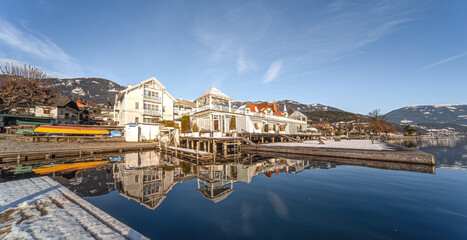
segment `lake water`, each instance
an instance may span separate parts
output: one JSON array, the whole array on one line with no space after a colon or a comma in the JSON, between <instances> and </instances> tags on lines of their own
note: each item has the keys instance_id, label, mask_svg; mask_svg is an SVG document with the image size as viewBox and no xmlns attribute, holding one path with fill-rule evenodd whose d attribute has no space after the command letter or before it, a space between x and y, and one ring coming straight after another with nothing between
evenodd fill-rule
<instances>
[{"instance_id":1,"label":"lake water","mask_svg":"<svg viewBox=\"0 0 467 240\"><path fill-rule=\"evenodd\" d=\"M93 204L151 239L306 239L316 238L355 239L467 239L467 143L465 139L439 139L435 140L398 144L409 145L434 155L437 162L436 169L386 164L372 168L318 160L307 161L298 159L262 157L249 157L222 164L200 166L172 157L150 152L124 154L119 162L90 170L52 177Z\"/></svg>"}]
</instances>

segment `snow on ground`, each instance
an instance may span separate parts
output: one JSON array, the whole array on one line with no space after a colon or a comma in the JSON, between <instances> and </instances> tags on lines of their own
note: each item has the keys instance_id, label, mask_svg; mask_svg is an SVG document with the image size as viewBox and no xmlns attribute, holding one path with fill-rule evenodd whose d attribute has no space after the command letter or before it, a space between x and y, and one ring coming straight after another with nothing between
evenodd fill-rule
<instances>
[{"instance_id":1,"label":"snow on ground","mask_svg":"<svg viewBox=\"0 0 467 240\"><path fill-rule=\"evenodd\" d=\"M326 144L321 144L316 140L312 141L305 141L301 143L297 142L272 143L266 144L273 146L286 146L301 147L324 148L350 149L367 150L394 150L394 148L387 144L381 141L375 141L373 145L370 140L343 140L339 141L327 140L322 141Z\"/></svg>"},{"instance_id":2,"label":"snow on ground","mask_svg":"<svg viewBox=\"0 0 467 240\"><path fill-rule=\"evenodd\" d=\"M0 238L3 239L146 239L142 235L91 204L48 177L38 177L29 179L0 183Z\"/></svg>"},{"instance_id":3,"label":"snow on ground","mask_svg":"<svg viewBox=\"0 0 467 240\"><path fill-rule=\"evenodd\" d=\"M77 87L71 91L72 94L76 94L82 96L86 95L83 89L79 87Z\"/></svg>"}]
</instances>

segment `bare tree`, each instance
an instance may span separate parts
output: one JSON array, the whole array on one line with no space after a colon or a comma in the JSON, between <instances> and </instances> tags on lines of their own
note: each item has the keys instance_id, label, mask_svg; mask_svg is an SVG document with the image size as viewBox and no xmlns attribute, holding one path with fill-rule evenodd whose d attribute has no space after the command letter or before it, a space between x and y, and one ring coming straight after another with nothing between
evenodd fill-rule
<instances>
[{"instance_id":1,"label":"bare tree","mask_svg":"<svg viewBox=\"0 0 467 240\"><path fill-rule=\"evenodd\" d=\"M22 67L15 66L7 63L5 66L0 66L0 112L10 112L14 109L21 107L31 108L37 105L44 105L49 104L51 99L55 97L57 93L52 83L52 80L48 79L46 74L38 68L25 65Z\"/></svg>"},{"instance_id":2,"label":"bare tree","mask_svg":"<svg viewBox=\"0 0 467 240\"><path fill-rule=\"evenodd\" d=\"M380 113L380 109L376 109L368 113L368 115L370 122L370 127L369 132L372 143L374 143L374 135L377 134L378 134L384 130L385 123L386 119L386 117Z\"/></svg>"}]
</instances>

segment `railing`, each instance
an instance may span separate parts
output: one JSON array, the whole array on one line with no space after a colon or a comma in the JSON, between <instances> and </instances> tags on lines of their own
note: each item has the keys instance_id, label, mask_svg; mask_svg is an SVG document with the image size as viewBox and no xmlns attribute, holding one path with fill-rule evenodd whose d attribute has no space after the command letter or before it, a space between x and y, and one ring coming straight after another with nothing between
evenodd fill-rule
<instances>
[{"instance_id":1,"label":"railing","mask_svg":"<svg viewBox=\"0 0 467 240\"><path fill-rule=\"evenodd\" d=\"M160 110L153 110L145 109L144 111L144 115L159 116L161 116L162 115Z\"/></svg>"},{"instance_id":2,"label":"railing","mask_svg":"<svg viewBox=\"0 0 467 240\"><path fill-rule=\"evenodd\" d=\"M149 100L159 101L160 103L161 99L161 98L157 96L153 96L145 95L144 96L143 98Z\"/></svg>"},{"instance_id":3,"label":"railing","mask_svg":"<svg viewBox=\"0 0 467 240\"><path fill-rule=\"evenodd\" d=\"M229 107L218 105L213 105L215 104L211 105L205 105L200 107L199 106L197 111L195 107L192 111L188 110L183 113L185 114L194 114L194 113L198 111L211 110L215 110L240 114L257 117L264 118L269 120L273 120L282 121L286 120L290 122L293 122L301 124L306 124L306 121L303 121L279 116L271 115L255 112L248 111L244 109L241 109L231 108L229 112Z\"/></svg>"}]
</instances>

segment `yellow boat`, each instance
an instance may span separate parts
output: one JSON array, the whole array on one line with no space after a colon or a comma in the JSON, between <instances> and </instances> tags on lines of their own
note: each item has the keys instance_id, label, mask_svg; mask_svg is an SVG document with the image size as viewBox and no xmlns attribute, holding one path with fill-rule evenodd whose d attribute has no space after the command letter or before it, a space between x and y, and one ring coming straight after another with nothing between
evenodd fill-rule
<instances>
[{"instance_id":1,"label":"yellow boat","mask_svg":"<svg viewBox=\"0 0 467 240\"><path fill-rule=\"evenodd\" d=\"M96 161L84 162L65 164L53 164L41 166L42 167L31 169L34 173L43 175L55 172L67 172L79 170L83 169L94 168L100 166L109 162L108 160L105 160L101 161Z\"/></svg>"},{"instance_id":2,"label":"yellow boat","mask_svg":"<svg viewBox=\"0 0 467 240\"><path fill-rule=\"evenodd\" d=\"M35 133L50 133L61 134L82 135L108 135L109 131L108 130L93 128L80 127L68 126L40 126L35 129L34 130Z\"/></svg>"}]
</instances>

